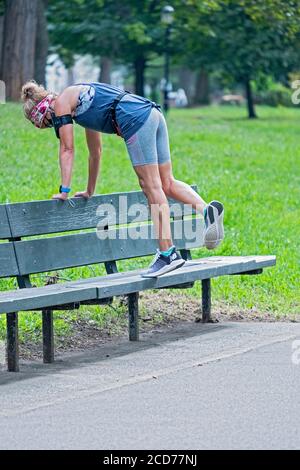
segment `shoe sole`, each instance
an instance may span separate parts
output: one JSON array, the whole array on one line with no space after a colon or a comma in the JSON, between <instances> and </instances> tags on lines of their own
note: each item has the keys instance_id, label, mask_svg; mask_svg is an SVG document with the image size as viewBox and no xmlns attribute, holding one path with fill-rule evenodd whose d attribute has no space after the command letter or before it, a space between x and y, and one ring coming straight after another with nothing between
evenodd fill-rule
<instances>
[{"instance_id":1,"label":"shoe sole","mask_svg":"<svg viewBox=\"0 0 300 470\"><path fill-rule=\"evenodd\" d=\"M212 250L216 248L220 245L223 240L224 239L220 239L213 242L207 242L205 245L205 246L208 250Z\"/></svg>"},{"instance_id":2,"label":"shoe sole","mask_svg":"<svg viewBox=\"0 0 300 470\"><path fill-rule=\"evenodd\" d=\"M169 265L166 266L159 271L155 273L151 274L153 273L147 274L148 273L142 274L142 277L147 278L153 278L158 277L162 275L177 269L181 267L185 264L185 260L181 259L173 262Z\"/></svg>"},{"instance_id":3,"label":"shoe sole","mask_svg":"<svg viewBox=\"0 0 300 470\"><path fill-rule=\"evenodd\" d=\"M209 206L212 208L214 217L214 223L209 226L205 234L204 239L204 244L207 249L211 250L216 248L221 242L224 238L224 227L223 223L224 217L224 208L221 214L220 216L217 209L215 206ZM209 239L209 236L213 236L212 239Z\"/></svg>"}]
</instances>

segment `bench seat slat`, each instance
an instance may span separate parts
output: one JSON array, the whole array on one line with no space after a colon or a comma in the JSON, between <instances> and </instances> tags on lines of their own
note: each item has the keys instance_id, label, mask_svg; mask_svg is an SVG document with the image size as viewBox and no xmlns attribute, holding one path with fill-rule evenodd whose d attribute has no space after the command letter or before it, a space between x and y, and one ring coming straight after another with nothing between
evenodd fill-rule
<instances>
[{"instance_id":1,"label":"bench seat slat","mask_svg":"<svg viewBox=\"0 0 300 470\"><path fill-rule=\"evenodd\" d=\"M73 198L68 201L51 200L9 204L6 205L14 237L25 237L37 235L41 235L86 229L96 228L105 215L97 214L97 210L100 205L111 204L114 208L117 215L117 222L114 217L109 220L109 225L127 224L133 222L139 214L127 210L134 204L143 204L147 209L147 201L143 191L134 191L126 193L117 193L98 195L86 200L82 198ZM184 208L184 215L191 215L192 209L177 202L176 204ZM140 217L141 222L150 220L150 213L145 211L145 215ZM176 202L170 199L170 204ZM197 186L192 186L195 191Z\"/></svg>"},{"instance_id":2,"label":"bench seat slat","mask_svg":"<svg viewBox=\"0 0 300 470\"><path fill-rule=\"evenodd\" d=\"M158 281L168 276L180 274L184 273L187 270L198 270L206 268L218 267L219 269L222 265L226 270L226 266L234 268L236 274L263 268L270 267L276 265L276 256L269 255L267 256L259 255L253 256L217 256L194 259L186 262L184 266L180 270L175 270L161 277L157 278ZM84 279L72 282L66 283L66 287L80 287L81 285L97 283L97 285L101 284L101 286L107 283L108 281L111 282L127 280L143 273L146 269L140 268L141 269L120 272L103 276Z\"/></svg>"},{"instance_id":3,"label":"bench seat slat","mask_svg":"<svg viewBox=\"0 0 300 470\"><path fill-rule=\"evenodd\" d=\"M150 289L160 288L198 280L244 272L276 265L276 256L261 256L225 257L213 257L197 259L188 262L181 268L158 278L150 279L142 278L141 273L145 270L138 270L127 272L112 274L95 278L37 288L25 289L0 293L0 313L8 313L20 310L28 310L32 309L52 306L72 302L105 298Z\"/></svg>"},{"instance_id":4,"label":"bench seat slat","mask_svg":"<svg viewBox=\"0 0 300 470\"><path fill-rule=\"evenodd\" d=\"M98 299L97 298L97 290L95 286L83 285L79 288L77 287L66 289L65 284L56 284L42 287L22 289L13 291L5 291L0 293L0 314L26 310L31 310L65 304Z\"/></svg>"},{"instance_id":5,"label":"bench seat slat","mask_svg":"<svg viewBox=\"0 0 300 470\"><path fill-rule=\"evenodd\" d=\"M156 252L157 245L157 241L150 233L153 229L152 223L143 228L149 232L149 239L133 239L132 234L136 233L134 227L126 227L114 230L110 230L104 233L111 235L116 235L116 239L99 240L95 232L40 239L20 241L15 242L15 246L20 272L23 275L99 263L116 260L128 259L136 257L151 255ZM198 218L181 221L176 221L171 224L174 236L174 242L178 249L188 249L192 246L188 239L189 234L197 229L199 235L199 239L196 244L197 248L202 245L203 220Z\"/></svg>"},{"instance_id":6,"label":"bench seat slat","mask_svg":"<svg viewBox=\"0 0 300 470\"><path fill-rule=\"evenodd\" d=\"M121 277L115 277L115 279L98 279L100 280L92 285L98 286L98 298L100 299L109 296L113 296L122 295L153 288L161 288L179 284L193 282L199 280L249 271L276 265L276 257L272 256L250 256L248 257L242 257L231 260L230 257L210 258L187 261L183 267L178 270L175 270L165 275L152 279L142 278L141 275L142 270L128 278L126 274Z\"/></svg>"}]
</instances>

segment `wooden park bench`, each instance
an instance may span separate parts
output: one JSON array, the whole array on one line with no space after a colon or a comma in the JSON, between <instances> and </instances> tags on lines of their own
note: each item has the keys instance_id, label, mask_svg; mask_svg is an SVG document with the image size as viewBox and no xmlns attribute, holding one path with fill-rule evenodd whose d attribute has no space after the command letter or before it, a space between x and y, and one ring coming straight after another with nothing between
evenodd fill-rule
<instances>
[{"instance_id":1,"label":"wooden park bench","mask_svg":"<svg viewBox=\"0 0 300 470\"><path fill-rule=\"evenodd\" d=\"M157 278L143 278L141 269L118 273L117 261L154 255L158 242L153 236L153 229L145 197L142 192L117 193L95 196L88 200L74 198L64 202L56 200L6 204L0 206L0 278L16 278L19 289L0 292L0 314L6 314L7 322L7 362L9 371L19 371L18 316L19 311L42 311L43 355L44 363L52 363L54 357L53 311L76 309L83 305L105 304L112 301L114 296L128 296L129 328L129 340L134 341L139 339L138 316L138 296L141 290L180 287L191 287L195 281L202 281L202 322L209 322L211 318L211 278L226 275L260 274L264 268L275 265L276 260L275 256L221 256L192 259L190 248L202 247L203 218L191 214L193 210L176 202L176 211L172 209L171 218L174 242L187 262L182 268ZM30 276L37 273L48 273L64 269L92 265L104 262L107 274L102 276L53 284L40 287L32 287ZM147 209L141 214L137 223L133 204L141 205ZM198 239L192 242L185 232L186 227L189 231L196 228ZM145 234L151 231L152 236L145 239Z\"/></svg>"}]
</instances>

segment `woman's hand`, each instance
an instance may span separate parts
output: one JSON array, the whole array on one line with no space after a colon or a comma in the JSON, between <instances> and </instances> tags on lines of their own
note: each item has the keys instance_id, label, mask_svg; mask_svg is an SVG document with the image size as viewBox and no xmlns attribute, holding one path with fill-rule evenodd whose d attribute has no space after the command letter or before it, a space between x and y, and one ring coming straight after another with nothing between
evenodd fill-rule
<instances>
[{"instance_id":1,"label":"woman's hand","mask_svg":"<svg viewBox=\"0 0 300 470\"><path fill-rule=\"evenodd\" d=\"M67 200L68 198L68 194L63 192L63 193L56 194L52 196L52 199L54 199Z\"/></svg>"},{"instance_id":2,"label":"woman's hand","mask_svg":"<svg viewBox=\"0 0 300 470\"><path fill-rule=\"evenodd\" d=\"M91 196L91 195L88 191L85 191L81 192L76 192L74 196L75 197L82 197L86 199L90 198Z\"/></svg>"}]
</instances>

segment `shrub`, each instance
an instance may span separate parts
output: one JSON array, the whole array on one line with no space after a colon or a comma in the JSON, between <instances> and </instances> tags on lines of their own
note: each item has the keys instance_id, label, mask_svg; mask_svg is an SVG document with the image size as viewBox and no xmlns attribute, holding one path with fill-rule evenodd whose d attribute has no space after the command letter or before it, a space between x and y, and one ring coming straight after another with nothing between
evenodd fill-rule
<instances>
[{"instance_id":1,"label":"shrub","mask_svg":"<svg viewBox=\"0 0 300 470\"><path fill-rule=\"evenodd\" d=\"M264 91L257 92L257 100L259 103L274 107L280 106L290 107L294 106L292 102L291 96L292 94L292 90L279 83L274 83L270 88Z\"/></svg>"}]
</instances>

